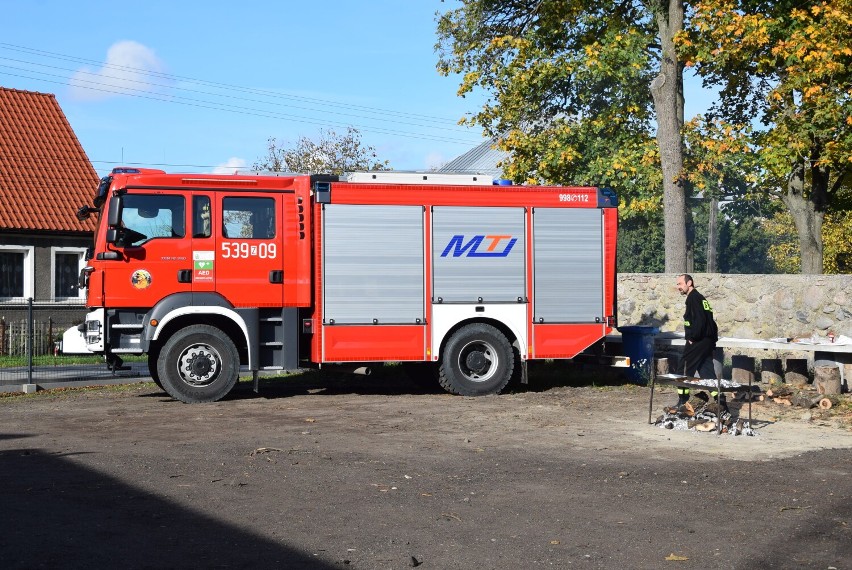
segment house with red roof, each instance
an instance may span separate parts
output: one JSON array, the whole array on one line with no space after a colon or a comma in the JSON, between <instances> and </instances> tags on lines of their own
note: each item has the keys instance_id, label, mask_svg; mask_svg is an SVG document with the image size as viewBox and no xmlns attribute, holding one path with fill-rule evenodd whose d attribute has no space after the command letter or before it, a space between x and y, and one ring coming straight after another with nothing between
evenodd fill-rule
<instances>
[{"instance_id":1,"label":"house with red roof","mask_svg":"<svg viewBox=\"0 0 852 570\"><path fill-rule=\"evenodd\" d=\"M90 203L98 183L98 176L60 107L54 95L0 87L0 303L17 302L32 298L38 303L82 304L85 294L77 286L79 271L85 264L86 249L91 247L96 218L80 221L74 214L80 206Z\"/></svg>"}]
</instances>

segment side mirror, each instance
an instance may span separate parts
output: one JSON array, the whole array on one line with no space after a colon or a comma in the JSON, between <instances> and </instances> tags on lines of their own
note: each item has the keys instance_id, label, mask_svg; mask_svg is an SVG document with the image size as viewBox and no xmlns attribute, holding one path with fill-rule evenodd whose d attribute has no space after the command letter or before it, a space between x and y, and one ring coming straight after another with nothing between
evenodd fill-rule
<instances>
[{"instance_id":1,"label":"side mirror","mask_svg":"<svg viewBox=\"0 0 852 570\"><path fill-rule=\"evenodd\" d=\"M114 195L109 203L108 215L107 222L109 227L118 227L121 221L122 207L122 197Z\"/></svg>"},{"instance_id":2,"label":"side mirror","mask_svg":"<svg viewBox=\"0 0 852 570\"><path fill-rule=\"evenodd\" d=\"M142 241L148 238L147 236L129 228L118 228L109 228L106 233L106 242L111 243L118 247L123 248L131 246L133 243Z\"/></svg>"},{"instance_id":3,"label":"side mirror","mask_svg":"<svg viewBox=\"0 0 852 570\"><path fill-rule=\"evenodd\" d=\"M75 215L79 221L83 221L88 219L92 213L98 212L98 208L93 208L86 205L82 205L77 211Z\"/></svg>"}]
</instances>

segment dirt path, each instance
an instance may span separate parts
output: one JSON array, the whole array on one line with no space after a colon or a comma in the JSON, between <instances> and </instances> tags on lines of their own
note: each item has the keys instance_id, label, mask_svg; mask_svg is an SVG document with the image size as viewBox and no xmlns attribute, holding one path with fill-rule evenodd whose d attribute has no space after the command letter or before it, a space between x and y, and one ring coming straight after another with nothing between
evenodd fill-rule
<instances>
[{"instance_id":1,"label":"dirt path","mask_svg":"<svg viewBox=\"0 0 852 570\"><path fill-rule=\"evenodd\" d=\"M302 381L265 385L261 398L246 390L213 405L185 405L169 399L151 384L0 399L0 503L7 514L0 522L0 543L6 567L175 567L406 568L663 567L669 554L685 557L683 568L789 567L842 568L852 556L852 433L827 421L802 421L802 414L755 404L757 437L731 436L661 429L647 424L648 390L634 387L559 387L480 398L463 398L380 381L319 381L310 377Z\"/></svg>"}]
</instances>

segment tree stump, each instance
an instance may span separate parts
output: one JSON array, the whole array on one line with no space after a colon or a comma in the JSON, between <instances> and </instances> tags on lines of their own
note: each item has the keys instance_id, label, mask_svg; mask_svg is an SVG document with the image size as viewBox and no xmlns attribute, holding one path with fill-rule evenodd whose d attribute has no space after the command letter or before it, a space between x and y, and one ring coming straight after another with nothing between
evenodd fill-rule
<instances>
[{"instance_id":1,"label":"tree stump","mask_svg":"<svg viewBox=\"0 0 852 570\"><path fill-rule=\"evenodd\" d=\"M837 366L818 366L815 368L814 385L817 389L818 394L829 395L839 395L841 392L841 384L840 371Z\"/></svg>"},{"instance_id":2,"label":"tree stump","mask_svg":"<svg viewBox=\"0 0 852 570\"><path fill-rule=\"evenodd\" d=\"M800 387L807 385L809 378L808 372L807 359L787 358L785 361L785 383L793 386Z\"/></svg>"},{"instance_id":3,"label":"tree stump","mask_svg":"<svg viewBox=\"0 0 852 570\"><path fill-rule=\"evenodd\" d=\"M776 383L781 383L783 374L781 360L777 358L773 358L769 359L761 359L761 383L769 384L770 385Z\"/></svg>"},{"instance_id":4,"label":"tree stump","mask_svg":"<svg viewBox=\"0 0 852 570\"><path fill-rule=\"evenodd\" d=\"M749 356L735 355L732 358L732 375L731 377L733 381L742 384L754 383L755 378L755 359Z\"/></svg>"}]
</instances>

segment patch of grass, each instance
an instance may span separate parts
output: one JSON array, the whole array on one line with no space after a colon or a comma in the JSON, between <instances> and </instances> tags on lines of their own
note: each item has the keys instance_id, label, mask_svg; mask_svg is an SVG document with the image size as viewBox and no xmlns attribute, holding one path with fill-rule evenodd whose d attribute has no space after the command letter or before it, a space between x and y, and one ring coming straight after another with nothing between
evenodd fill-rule
<instances>
[{"instance_id":1,"label":"patch of grass","mask_svg":"<svg viewBox=\"0 0 852 570\"><path fill-rule=\"evenodd\" d=\"M157 386L152 382L140 381L139 382L120 384L98 385L67 387L62 387L47 389L41 389L34 393L27 394L19 392L0 392L0 400L7 402L11 402L29 400L36 398L49 397L60 397L77 393L99 391L113 393L129 392L143 388L148 388Z\"/></svg>"},{"instance_id":2,"label":"patch of grass","mask_svg":"<svg viewBox=\"0 0 852 570\"><path fill-rule=\"evenodd\" d=\"M48 355L39 355L33 357L33 366L57 366L74 365L101 364L105 361L102 356L90 355L62 355L58 356ZM25 367L29 364L26 356L7 356L0 356L0 368ZM147 355L129 355L122 358L126 362L143 362L147 360Z\"/></svg>"}]
</instances>

